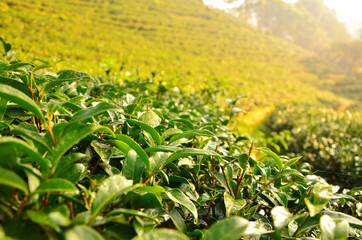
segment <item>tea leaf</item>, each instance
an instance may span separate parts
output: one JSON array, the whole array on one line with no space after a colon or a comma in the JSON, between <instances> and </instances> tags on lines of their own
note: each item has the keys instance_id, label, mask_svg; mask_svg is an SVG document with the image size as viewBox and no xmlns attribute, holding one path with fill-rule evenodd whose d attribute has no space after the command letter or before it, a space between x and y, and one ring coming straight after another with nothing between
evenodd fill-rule
<instances>
[{"instance_id":1,"label":"tea leaf","mask_svg":"<svg viewBox=\"0 0 362 240\"><path fill-rule=\"evenodd\" d=\"M50 90L59 85L65 82L71 82L78 81L86 79L93 79L91 76L85 73L80 72L72 70L64 70L60 72L59 71L59 75L56 80L54 80L46 84L40 93L40 96L42 96Z\"/></svg>"},{"instance_id":2,"label":"tea leaf","mask_svg":"<svg viewBox=\"0 0 362 240\"><path fill-rule=\"evenodd\" d=\"M144 163L146 166L148 172L150 168L150 161L147 155L143 149L139 146L139 144L134 141L134 140L127 136L122 134L118 134L116 137L117 139L122 141L124 142L135 151Z\"/></svg>"},{"instance_id":3,"label":"tea leaf","mask_svg":"<svg viewBox=\"0 0 362 240\"><path fill-rule=\"evenodd\" d=\"M94 132L100 131L114 135L114 133L108 128L103 126L95 125L90 125L76 124L71 127L65 132L56 146L53 153L53 160L54 168L56 169L62 156L71 148L85 137Z\"/></svg>"},{"instance_id":4,"label":"tea leaf","mask_svg":"<svg viewBox=\"0 0 362 240\"><path fill-rule=\"evenodd\" d=\"M132 239L133 240L176 240L188 240L188 238L184 235L177 231L168 229L156 229L158 230L151 231L146 233L141 236L138 236Z\"/></svg>"},{"instance_id":5,"label":"tea leaf","mask_svg":"<svg viewBox=\"0 0 362 240\"><path fill-rule=\"evenodd\" d=\"M184 157L191 156L196 156L200 155L211 156L219 158L221 158L219 154L213 151L209 150L200 149L190 148L184 148L184 149L174 152L173 154L168 157L164 165L165 165L173 161Z\"/></svg>"},{"instance_id":6,"label":"tea leaf","mask_svg":"<svg viewBox=\"0 0 362 240\"><path fill-rule=\"evenodd\" d=\"M25 182L22 178L13 172L9 170L2 168L0 168L0 185L3 185L11 187L16 188L22 191L27 195L29 193L27 184Z\"/></svg>"},{"instance_id":7,"label":"tea leaf","mask_svg":"<svg viewBox=\"0 0 362 240\"><path fill-rule=\"evenodd\" d=\"M197 222L198 216L197 210L196 208L192 201L190 201L188 197L179 189L176 188L174 189L166 187L165 189L166 191L167 196L173 201L187 208L194 217Z\"/></svg>"},{"instance_id":8,"label":"tea leaf","mask_svg":"<svg viewBox=\"0 0 362 240\"><path fill-rule=\"evenodd\" d=\"M279 170L283 169L283 163L280 157L269 149L264 147L259 147L261 148L257 148L261 151L265 153L274 159L277 164Z\"/></svg>"},{"instance_id":9,"label":"tea leaf","mask_svg":"<svg viewBox=\"0 0 362 240\"><path fill-rule=\"evenodd\" d=\"M66 231L65 234L65 240L85 240L83 239L92 240L104 240L104 239L100 233L99 233L90 227L89 226L81 225L77 225L72 228Z\"/></svg>"},{"instance_id":10,"label":"tea leaf","mask_svg":"<svg viewBox=\"0 0 362 240\"><path fill-rule=\"evenodd\" d=\"M133 180L133 182L137 183L141 181L142 175L145 169L145 165L138 155L134 150L130 150L127 154L123 164L122 173L127 179L129 179Z\"/></svg>"},{"instance_id":11,"label":"tea leaf","mask_svg":"<svg viewBox=\"0 0 362 240\"><path fill-rule=\"evenodd\" d=\"M20 106L25 109L30 111L36 115L42 122L46 122L43 114L41 110L35 102L29 97L22 92L10 86L3 84L0 83L0 97L11 101L18 104Z\"/></svg>"},{"instance_id":12,"label":"tea leaf","mask_svg":"<svg viewBox=\"0 0 362 240\"><path fill-rule=\"evenodd\" d=\"M205 235L203 236L202 240L235 240L240 239L240 238L243 234L247 228L249 222L245 219L237 216L232 217L221 220L218 222L212 225L210 229L206 231Z\"/></svg>"},{"instance_id":13,"label":"tea leaf","mask_svg":"<svg viewBox=\"0 0 362 240\"><path fill-rule=\"evenodd\" d=\"M112 110L118 110L120 107L114 104L106 103L107 102L102 102L96 105L96 106L81 110L82 111L78 111L75 115L74 114L70 122L79 122L84 121L90 118L105 112Z\"/></svg>"},{"instance_id":14,"label":"tea leaf","mask_svg":"<svg viewBox=\"0 0 362 240\"><path fill-rule=\"evenodd\" d=\"M143 114L139 117L139 121L140 121L152 127L153 128L157 127L161 122L162 121L161 119L155 112L151 111L149 111L142 113Z\"/></svg>"},{"instance_id":15,"label":"tea leaf","mask_svg":"<svg viewBox=\"0 0 362 240\"><path fill-rule=\"evenodd\" d=\"M321 234L321 240L333 240L335 239L334 234L335 229L336 225L332 218L331 219L328 215L324 215L320 218Z\"/></svg>"},{"instance_id":16,"label":"tea leaf","mask_svg":"<svg viewBox=\"0 0 362 240\"><path fill-rule=\"evenodd\" d=\"M161 137L160 136L156 130L154 128L147 124L136 120L131 119L127 120L127 121L136 125L137 125L146 131L151 135L158 145L161 145L162 141Z\"/></svg>"},{"instance_id":17,"label":"tea leaf","mask_svg":"<svg viewBox=\"0 0 362 240\"><path fill-rule=\"evenodd\" d=\"M10 128L10 132L27 138L32 140L36 143L40 145L49 151L52 151L51 147L50 147L45 139L37 132L36 132L26 129L23 127L16 125L11 125Z\"/></svg>"},{"instance_id":18,"label":"tea leaf","mask_svg":"<svg viewBox=\"0 0 362 240\"><path fill-rule=\"evenodd\" d=\"M185 234L187 232L187 228L185 224L184 220L181 216L179 212L174 208L169 213L170 217L177 229Z\"/></svg>"},{"instance_id":19,"label":"tea leaf","mask_svg":"<svg viewBox=\"0 0 362 240\"><path fill-rule=\"evenodd\" d=\"M298 162L302 157L301 155L300 157L296 157L291 159L287 161L284 167L286 168L291 166Z\"/></svg>"},{"instance_id":20,"label":"tea leaf","mask_svg":"<svg viewBox=\"0 0 362 240\"><path fill-rule=\"evenodd\" d=\"M106 215L108 217L113 216L117 216L121 214L129 216L137 216L145 218L147 218L151 219L156 222L159 223L159 221L158 219L147 214L143 212L132 209L119 208L114 210L113 210Z\"/></svg>"},{"instance_id":21,"label":"tea leaf","mask_svg":"<svg viewBox=\"0 0 362 240\"><path fill-rule=\"evenodd\" d=\"M32 148L29 144L22 140L16 138L10 137L1 137L0 140L0 144L12 145L13 146L19 149L20 149L29 156L30 156L33 161L39 164L39 165L42 170L44 176L47 176L49 173L49 168L50 168L52 164L51 163L48 159L44 158ZM28 162L32 162L30 159L26 161Z\"/></svg>"},{"instance_id":22,"label":"tea leaf","mask_svg":"<svg viewBox=\"0 0 362 240\"><path fill-rule=\"evenodd\" d=\"M123 176L119 175L115 175L109 177L101 183L96 194L96 195L92 208L92 218L90 222L91 223L93 222L95 218L103 208L117 197L130 191L131 191L139 186L137 185L133 185L132 180L128 180Z\"/></svg>"},{"instance_id":23,"label":"tea leaf","mask_svg":"<svg viewBox=\"0 0 362 240\"><path fill-rule=\"evenodd\" d=\"M211 137L215 136L212 132L205 130L189 130L191 131L186 131L182 133L174 135L170 140L170 143L182 138L191 138L197 136L202 136Z\"/></svg>"},{"instance_id":24,"label":"tea leaf","mask_svg":"<svg viewBox=\"0 0 362 240\"><path fill-rule=\"evenodd\" d=\"M72 194L76 194L80 192L78 190L73 183L68 180L60 178L54 178L45 181L41 183L38 187L32 194L41 193L57 193Z\"/></svg>"}]
</instances>

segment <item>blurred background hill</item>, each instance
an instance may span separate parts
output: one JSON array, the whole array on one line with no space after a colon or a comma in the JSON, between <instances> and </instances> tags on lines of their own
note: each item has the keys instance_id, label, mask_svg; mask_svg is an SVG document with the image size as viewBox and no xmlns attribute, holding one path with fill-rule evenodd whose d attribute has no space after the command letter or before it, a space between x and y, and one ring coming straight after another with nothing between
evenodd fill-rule
<instances>
[{"instance_id":1,"label":"blurred background hill","mask_svg":"<svg viewBox=\"0 0 362 240\"><path fill-rule=\"evenodd\" d=\"M228 93L234 94L245 93L248 98L245 109L291 101L316 102L329 105L335 108L358 105L361 98L361 83L358 79L361 73L361 42L352 40L343 25L321 0L302 0L295 4L288 4L280 0L256 1L250 0L234 11L238 18L219 10L205 5L201 0L137 0L133 1L111 0L106 1L100 0L32 0L28 1L7 0L0 2L0 34L17 49L21 57L38 58L51 62L63 59L67 60L58 64L59 69L70 67L96 75L134 73L135 68L140 76L154 76L155 80L172 82L176 85L181 82L189 86L211 85L218 88L222 87ZM256 23L253 27L250 22Z\"/></svg>"}]
</instances>

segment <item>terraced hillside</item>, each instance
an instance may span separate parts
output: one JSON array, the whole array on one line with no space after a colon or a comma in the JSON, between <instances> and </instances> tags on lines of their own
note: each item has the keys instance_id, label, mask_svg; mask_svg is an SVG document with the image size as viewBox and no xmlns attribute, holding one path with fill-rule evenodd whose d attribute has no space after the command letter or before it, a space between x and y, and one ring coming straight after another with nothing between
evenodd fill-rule
<instances>
[{"instance_id":1,"label":"terraced hillside","mask_svg":"<svg viewBox=\"0 0 362 240\"><path fill-rule=\"evenodd\" d=\"M140 76L150 76L152 72L156 73L156 80L163 80L186 83L194 86L212 82L211 79L217 79L234 94L243 93L249 97L247 101L249 106L266 105L293 99L299 101L317 101L322 98L333 102L337 100L333 94L316 90L310 83L317 82L319 78L314 74L308 72L302 62L313 55L309 52L287 42L259 32L255 29L218 10L207 7L199 0L134 0L130 1L118 0L31 0L27 1L13 0L5 0L0 3L0 35L4 37L19 51L22 58L37 56L51 62L57 61L46 56L54 56L58 59L68 60L60 63L60 68L70 67L96 75L104 74L105 70L117 71L121 68L124 73L137 68Z\"/></svg>"}]
</instances>

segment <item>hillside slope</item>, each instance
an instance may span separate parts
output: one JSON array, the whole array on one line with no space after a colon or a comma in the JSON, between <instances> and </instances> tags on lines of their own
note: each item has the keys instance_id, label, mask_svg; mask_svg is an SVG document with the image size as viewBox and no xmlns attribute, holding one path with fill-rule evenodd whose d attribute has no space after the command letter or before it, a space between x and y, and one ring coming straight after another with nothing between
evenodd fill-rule
<instances>
[{"instance_id":1,"label":"hillside slope","mask_svg":"<svg viewBox=\"0 0 362 240\"><path fill-rule=\"evenodd\" d=\"M96 75L103 74L105 70L112 69L117 72L121 66L124 73L137 68L140 75L150 76L152 71L156 73L156 80L165 80L189 84L200 87L200 83L211 83L210 79L218 79L224 87L233 94L244 93L249 97L248 106L273 104L287 100L317 101L322 98L332 102L337 99L332 93L318 91L309 83L318 81L318 76L308 72L302 62L313 56L313 54L287 42L258 32L253 28L218 10L208 8L199 0L135 0L131 1L117 0L32 0L26 1L6 0L0 3L0 36L6 37L24 57L33 57L55 61L45 56L52 56L69 60L60 64L59 68L70 67Z\"/></svg>"}]
</instances>

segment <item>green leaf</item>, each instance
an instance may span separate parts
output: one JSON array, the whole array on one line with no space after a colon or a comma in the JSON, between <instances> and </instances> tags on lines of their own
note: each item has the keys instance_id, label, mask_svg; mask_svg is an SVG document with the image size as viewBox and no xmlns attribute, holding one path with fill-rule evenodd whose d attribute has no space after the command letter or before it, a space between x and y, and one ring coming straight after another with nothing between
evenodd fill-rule
<instances>
[{"instance_id":1,"label":"green leaf","mask_svg":"<svg viewBox=\"0 0 362 240\"><path fill-rule=\"evenodd\" d=\"M282 172L281 176L287 176L289 175L294 177L300 180L303 180L304 178L303 174L298 171L299 170L293 169L286 169Z\"/></svg>"},{"instance_id":2,"label":"green leaf","mask_svg":"<svg viewBox=\"0 0 362 240\"><path fill-rule=\"evenodd\" d=\"M182 138L191 138L197 136L213 137L215 136L212 132L205 130L189 130L191 131L186 131L182 133L175 135L170 139L170 143Z\"/></svg>"},{"instance_id":3,"label":"green leaf","mask_svg":"<svg viewBox=\"0 0 362 240\"><path fill-rule=\"evenodd\" d=\"M25 182L22 178L13 172L9 170L2 168L0 168L0 185L5 185L14 188L16 188L22 191L27 195L29 193L27 184Z\"/></svg>"},{"instance_id":4,"label":"green leaf","mask_svg":"<svg viewBox=\"0 0 362 240\"><path fill-rule=\"evenodd\" d=\"M172 221L178 230L184 233L185 235L187 232L187 228L183 218L181 216L179 212L174 208L169 212L169 216L170 215Z\"/></svg>"},{"instance_id":5,"label":"green leaf","mask_svg":"<svg viewBox=\"0 0 362 240\"><path fill-rule=\"evenodd\" d=\"M82 153L76 152L74 152L62 157L56 170L53 175L53 177L57 177L61 174L65 172L73 164L78 161L85 158L89 158L91 157Z\"/></svg>"},{"instance_id":6,"label":"green leaf","mask_svg":"<svg viewBox=\"0 0 362 240\"><path fill-rule=\"evenodd\" d=\"M42 90L41 91L39 95L42 96L47 92L57 86L65 82L71 82L78 81L86 79L93 79L91 76L85 73L80 72L72 70L64 70L60 72L58 77L57 79L46 84Z\"/></svg>"},{"instance_id":7,"label":"green leaf","mask_svg":"<svg viewBox=\"0 0 362 240\"><path fill-rule=\"evenodd\" d=\"M183 206L190 211L190 212L194 217L197 223L198 219L198 215L197 210L195 206L191 200L179 189L176 188L174 189L166 187L165 189L166 191L167 196L173 201Z\"/></svg>"},{"instance_id":8,"label":"green leaf","mask_svg":"<svg viewBox=\"0 0 362 240\"><path fill-rule=\"evenodd\" d=\"M333 196L333 191L332 186L325 183L318 182L318 183L313 186L309 197L305 199L305 203L307 206L311 217L315 216L318 213L323 210L323 209L329 201Z\"/></svg>"},{"instance_id":9,"label":"green leaf","mask_svg":"<svg viewBox=\"0 0 362 240\"><path fill-rule=\"evenodd\" d=\"M108 103L102 102L96 105L96 106L81 110L74 115L70 121L71 122L80 122L88 119L102 113L112 110L118 110L120 107L116 105Z\"/></svg>"},{"instance_id":10,"label":"green leaf","mask_svg":"<svg viewBox=\"0 0 362 240\"><path fill-rule=\"evenodd\" d=\"M346 221L352 226L361 230L362 230L362 221L354 217L344 213L331 211L323 211L323 214L327 215L333 219L335 221Z\"/></svg>"},{"instance_id":11,"label":"green leaf","mask_svg":"<svg viewBox=\"0 0 362 240\"><path fill-rule=\"evenodd\" d=\"M235 200L229 193L225 191L224 194L224 200L226 211L226 216L229 217L233 215L238 211L242 209L246 204L246 200L244 199L239 199Z\"/></svg>"},{"instance_id":12,"label":"green leaf","mask_svg":"<svg viewBox=\"0 0 362 240\"><path fill-rule=\"evenodd\" d=\"M151 219L156 222L159 223L159 221L158 219L147 214L143 212L132 209L119 208L114 210L106 214L106 217L115 216L122 215L120 214L131 216L137 216L145 218Z\"/></svg>"},{"instance_id":13,"label":"green leaf","mask_svg":"<svg viewBox=\"0 0 362 240\"><path fill-rule=\"evenodd\" d=\"M336 225L332 218L331 219L328 215L324 215L320 218L321 236L321 240L334 240L334 233Z\"/></svg>"},{"instance_id":14,"label":"green leaf","mask_svg":"<svg viewBox=\"0 0 362 240\"><path fill-rule=\"evenodd\" d=\"M69 166L61 171L58 175L58 177L66 179L72 182L72 183L76 183L80 180L82 175L87 171L87 168L82 164L78 163Z\"/></svg>"},{"instance_id":15,"label":"green leaf","mask_svg":"<svg viewBox=\"0 0 362 240\"><path fill-rule=\"evenodd\" d=\"M44 158L32 148L29 144L24 141L17 138L9 137L1 137L0 140L0 145L3 144L10 145L22 150L24 153L31 157L34 162L38 163L40 167L42 170L43 175L46 176L49 174L49 168L51 164L49 160Z\"/></svg>"},{"instance_id":16,"label":"green leaf","mask_svg":"<svg viewBox=\"0 0 362 240\"><path fill-rule=\"evenodd\" d=\"M362 187L356 187L351 189L351 193L353 193L357 191L362 191Z\"/></svg>"},{"instance_id":17,"label":"green leaf","mask_svg":"<svg viewBox=\"0 0 362 240\"><path fill-rule=\"evenodd\" d=\"M38 211L34 211L28 210L26 213L27 215L30 219L32 221L39 224L51 227L52 228L59 232L60 231L60 227L50 220L48 216L49 215L44 212Z\"/></svg>"},{"instance_id":18,"label":"green leaf","mask_svg":"<svg viewBox=\"0 0 362 240\"><path fill-rule=\"evenodd\" d=\"M100 233L88 226L82 225L77 225L72 228L66 231L65 234L65 240L104 240L104 239Z\"/></svg>"},{"instance_id":19,"label":"green leaf","mask_svg":"<svg viewBox=\"0 0 362 240\"><path fill-rule=\"evenodd\" d=\"M25 66L30 66L33 64L27 63L18 62L10 64L9 68L8 66L8 71L12 71Z\"/></svg>"},{"instance_id":20,"label":"green leaf","mask_svg":"<svg viewBox=\"0 0 362 240\"><path fill-rule=\"evenodd\" d=\"M273 231L265 228L265 225L268 226L268 224L265 224L261 221L258 221L254 222L249 222L246 230L243 235L246 236L252 236L256 238L263 234L272 233Z\"/></svg>"},{"instance_id":21,"label":"green leaf","mask_svg":"<svg viewBox=\"0 0 362 240\"><path fill-rule=\"evenodd\" d=\"M0 74L2 74L2 73L7 71L9 66L10 65L5 62L1 61L0 62Z\"/></svg>"},{"instance_id":22,"label":"green leaf","mask_svg":"<svg viewBox=\"0 0 362 240\"><path fill-rule=\"evenodd\" d=\"M195 128L194 124L190 121L186 119L175 119L171 120L172 124L174 122L178 122L182 123L191 129L195 129Z\"/></svg>"},{"instance_id":23,"label":"green leaf","mask_svg":"<svg viewBox=\"0 0 362 240\"><path fill-rule=\"evenodd\" d=\"M157 127L161 122L162 121L161 119L155 112L151 111L147 111L147 112L142 113L140 117L139 116L139 121L140 121L152 127L153 128Z\"/></svg>"},{"instance_id":24,"label":"green leaf","mask_svg":"<svg viewBox=\"0 0 362 240\"><path fill-rule=\"evenodd\" d=\"M150 172L152 173L159 169L166 161L169 155L169 153L161 152L156 152L149 158L150 160L151 167Z\"/></svg>"},{"instance_id":25,"label":"green leaf","mask_svg":"<svg viewBox=\"0 0 362 240\"><path fill-rule=\"evenodd\" d=\"M79 192L78 190L73 183L68 180L60 178L54 178L45 181L41 183L38 187L32 194L41 193L55 193L74 194L78 194Z\"/></svg>"},{"instance_id":26,"label":"green leaf","mask_svg":"<svg viewBox=\"0 0 362 240\"><path fill-rule=\"evenodd\" d=\"M220 221L212 225L210 229L206 231L206 232L203 237L202 240L239 240L247 228L249 222L245 219L237 216L232 216L234 217L227 218Z\"/></svg>"},{"instance_id":27,"label":"green leaf","mask_svg":"<svg viewBox=\"0 0 362 240\"><path fill-rule=\"evenodd\" d=\"M35 72L42 69L48 68L52 68L53 66L49 64L42 64L37 66L36 66L33 68L32 69L33 72Z\"/></svg>"},{"instance_id":28,"label":"green leaf","mask_svg":"<svg viewBox=\"0 0 362 240\"><path fill-rule=\"evenodd\" d=\"M302 157L301 155L300 157L296 157L291 159L286 162L284 167L286 168L291 166L298 162Z\"/></svg>"},{"instance_id":29,"label":"green leaf","mask_svg":"<svg viewBox=\"0 0 362 240\"><path fill-rule=\"evenodd\" d=\"M71 127L65 132L56 146L53 153L53 160L54 168L56 169L62 156L71 148L81 140L90 134L97 131L100 131L108 133L112 135L114 135L113 130L112 132L109 128L97 125L93 125L75 124L75 125Z\"/></svg>"},{"instance_id":30,"label":"green leaf","mask_svg":"<svg viewBox=\"0 0 362 240\"><path fill-rule=\"evenodd\" d=\"M238 158L238 162L241 168L244 168L246 165L247 163L248 165L249 157L247 154L241 154Z\"/></svg>"},{"instance_id":31,"label":"green leaf","mask_svg":"<svg viewBox=\"0 0 362 240\"><path fill-rule=\"evenodd\" d=\"M162 137L165 139L166 139L171 136L182 133L184 132L180 129L174 128L170 128L168 129L162 133Z\"/></svg>"},{"instance_id":32,"label":"green leaf","mask_svg":"<svg viewBox=\"0 0 362 240\"><path fill-rule=\"evenodd\" d=\"M19 135L27 138L32 140L35 143L40 145L49 151L53 151L52 150L43 136L42 136L37 132L29 130L21 126L15 125L11 125L10 128L10 133Z\"/></svg>"},{"instance_id":33,"label":"green leaf","mask_svg":"<svg viewBox=\"0 0 362 240\"><path fill-rule=\"evenodd\" d=\"M288 209L282 206L277 206L272 209L271 214L273 219L274 225L275 228L279 230L280 229L284 228L286 226L294 219L293 214L290 213Z\"/></svg>"},{"instance_id":34,"label":"green leaf","mask_svg":"<svg viewBox=\"0 0 362 240\"><path fill-rule=\"evenodd\" d=\"M146 149L145 150L146 153L157 152L175 152L180 150L183 148L172 146L158 145L160 146L156 146L150 147Z\"/></svg>"},{"instance_id":35,"label":"green leaf","mask_svg":"<svg viewBox=\"0 0 362 240\"><path fill-rule=\"evenodd\" d=\"M3 44L5 54L9 52L11 50L12 46L11 44L7 42L2 38L0 36L0 40Z\"/></svg>"},{"instance_id":36,"label":"green leaf","mask_svg":"<svg viewBox=\"0 0 362 240\"><path fill-rule=\"evenodd\" d=\"M348 239L349 235L350 227L347 221L343 220L341 221L337 221L336 223L335 232L334 230L335 239L341 240L345 240Z\"/></svg>"},{"instance_id":37,"label":"green leaf","mask_svg":"<svg viewBox=\"0 0 362 240\"><path fill-rule=\"evenodd\" d=\"M142 175L145 169L145 165L138 155L134 150L130 150L127 155L124 161L122 168L122 174L128 179L132 180L137 183L141 181Z\"/></svg>"},{"instance_id":38,"label":"green leaf","mask_svg":"<svg viewBox=\"0 0 362 240\"><path fill-rule=\"evenodd\" d=\"M4 117L6 111L8 100L3 98L0 98L0 121L2 121Z\"/></svg>"},{"instance_id":39,"label":"green leaf","mask_svg":"<svg viewBox=\"0 0 362 240\"><path fill-rule=\"evenodd\" d=\"M130 146L122 141L116 140L108 140L110 141L106 141L106 142L119 149L126 154L132 149Z\"/></svg>"},{"instance_id":40,"label":"green leaf","mask_svg":"<svg viewBox=\"0 0 362 240\"><path fill-rule=\"evenodd\" d=\"M273 152L269 149L264 147L259 147L261 148L257 148L261 151L265 153L274 159L277 164L279 170L283 169L283 163L281 159L277 154Z\"/></svg>"},{"instance_id":41,"label":"green leaf","mask_svg":"<svg viewBox=\"0 0 362 240\"><path fill-rule=\"evenodd\" d=\"M3 77L5 76L0 76L0 83L5 84L14 88L22 92L29 97L31 97L31 94L29 88L19 80L11 78Z\"/></svg>"},{"instance_id":42,"label":"green leaf","mask_svg":"<svg viewBox=\"0 0 362 240\"><path fill-rule=\"evenodd\" d=\"M188 240L189 238L177 231L168 229L157 229L153 231L151 231L146 233L141 236L138 236L132 239L133 240Z\"/></svg>"},{"instance_id":43,"label":"green leaf","mask_svg":"<svg viewBox=\"0 0 362 240\"><path fill-rule=\"evenodd\" d=\"M156 130L154 128L147 124L136 120L129 119L127 121L136 125L140 127L149 133L157 144L160 145L162 142L162 140L160 136Z\"/></svg>"},{"instance_id":44,"label":"green leaf","mask_svg":"<svg viewBox=\"0 0 362 240\"><path fill-rule=\"evenodd\" d=\"M30 98L22 92L10 86L3 84L0 83L0 97L11 101L17 104L23 108L32 112L44 123L46 122L43 114L41 110L35 102Z\"/></svg>"},{"instance_id":45,"label":"green leaf","mask_svg":"<svg viewBox=\"0 0 362 240\"><path fill-rule=\"evenodd\" d=\"M228 189L228 186L225 178L223 174L218 172L214 172L212 173L215 177L221 184L225 189L226 191L230 191Z\"/></svg>"},{"instance_id":46,"label":"green leaf","mask_svg":"<svg viewBox=\"0 0 362 240\"><path fill-rule=\"evenodd\" d=\"M185 148L173 153L173 154L168 157L164 165L166 165L171 162L178 159L189 156L197 156L199 155L212 156L216 157L220 159L221 158L219 154L213 151L209 150L200 149L190 148Z\"/></svg>"},{"instance_id":47,"label":"green leaf","mask_svg":"<svg viewBox=\"0 0 362 240\"><path fill-rule=\"evenodd\" d=\"M92 146L95 151L100 157L102 161L108 165L109 165L110 158L112 157L113 152L111 146L107 144L105 144L99 141L95 140L93 140L90 145Z\"/></svg>"},{"instance_id":48,"label":"green leaf","mask_svg":"<svg viewBox=\"0 0 362 240\"><path fill-rule=\"evenodd\" d=\"M94 222L95 218L103 208L117 197L121 195L129 192L139 186L137 185L133 185L132 180L127 180L124 176L118 175L113 175L104 180L99 187L92 207L92 219L90 223Z\"/></svg>"},{"instance_id":49,"label":"green leaf","mask_svg":"<svg viewBox=\"0 0 362 240\"><path fill-rule=\"evenodd\" d=\"M129 145L138 155L144 163L146 166L148 172L150 168L150 161L147 155L143 149L139 146L139 144L134 141L134 140L127 136L122 134L119 134L115 136L117 139L122 141Z\"/></svg>"}]
</instances>

